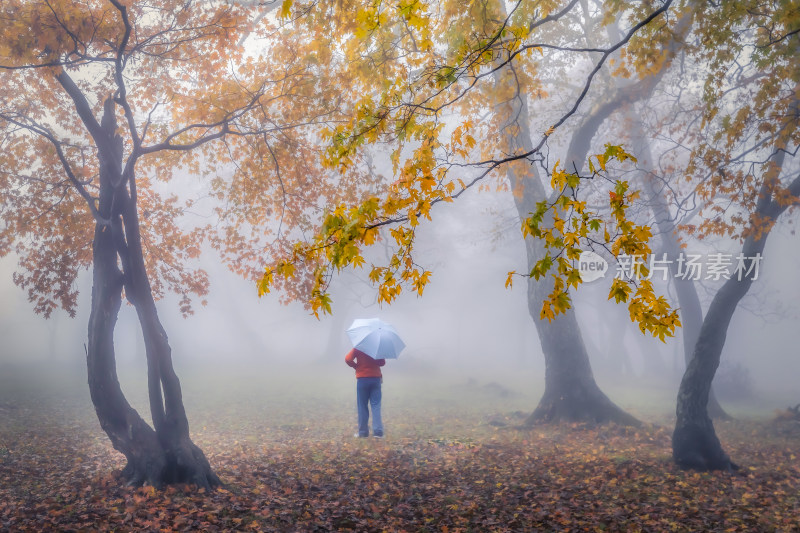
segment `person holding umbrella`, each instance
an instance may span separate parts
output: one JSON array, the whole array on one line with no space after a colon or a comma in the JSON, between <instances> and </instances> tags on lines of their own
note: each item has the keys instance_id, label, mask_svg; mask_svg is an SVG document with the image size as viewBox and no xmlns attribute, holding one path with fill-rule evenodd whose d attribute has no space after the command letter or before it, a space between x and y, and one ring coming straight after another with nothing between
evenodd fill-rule
<instances>
[{"instance_id":1,"label":"person holding umbrella","mask_svg":"<svg viewBox=\"0 0 800 533\"><path fill-rule=\"evenodd\" d=\"M369 437L369 414L371 408L373 436L379 438L384 437L384 431L381 413L382 386L382 374L381 369L387 358L396 358L405 346L393 326L376 318L355 320L347 331L354 347L345 357L346 364L355 369L357 383L356 396L358 419L358 432L356 436L364 438Z\"/></svg>"}]
</instances>

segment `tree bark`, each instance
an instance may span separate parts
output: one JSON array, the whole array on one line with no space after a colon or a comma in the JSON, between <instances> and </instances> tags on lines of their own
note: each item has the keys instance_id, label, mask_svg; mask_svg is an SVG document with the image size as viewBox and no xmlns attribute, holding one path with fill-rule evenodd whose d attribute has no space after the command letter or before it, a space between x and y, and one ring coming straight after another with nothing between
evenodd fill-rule
<instances>
[{"instance_id":1,"label":"tree bark","mask_svg":"<svg viewBox=\"0 0 800 533\"><path fill-rule=\"evenodd\" d=\"M677 403L677 420L672 442L674 460L680 467L701 470L733 470L739 467L725 454L715 432L712 421L707 411L708 400L714 375L718 366L729 323L738 303L745 294L752 282L748 280L738 281L732 278L726 282L715 296L703 322L693 356L688 365L680 385Z\"/></svg>"},{"instance_id":2,"label":"tree bark","mask_svg":"<svg viewBox=\"0 0 800 533\"><path fill-rule=\"evenodd\" d=\"M100 189L98 210L103 220L97 220L93 248L94 277L87 357L90 393L101 425L116 449L125 455L128 462L123 471L124 479L131 485L150 484L157 487L173 483L192 483L205 489L222 484L211 468L202 451L191 441L178 378L174 371L167 337L158 317L145 266L137 214L135 181L132 175L122 175L122 139L115 134L114 101L110 98L106 101L101 124L92 129L100 161ZM148 369L149 402L154 429L149 426L127 402L121 390L116 373L113 335L124 287L127 299L135 306L143 332Z\"/></svg>"},{"instance_id":3,"label":"tree bark","mask_svg":"<svg viewBox=\"0 0 800 533\"><path fill-rule=\"evenodd\" d=\"M613 422L626 425L640 425L638 420L618 407L602 392L596 383L574 310L570 309L559 315L551 322L540 318L541 305L553 289L553 281L549 275L539 280L528 278L528 308L537 330L545 360L545 391L537 407L525 422L528 426L544 422L573 421L596 423ZM513 83L518 92L508 101L498 103L499 112L507 118L503 130L508 153L532 150L527 99L524 93L518 90L513 72L507 68L495 74L495 86ZM547 194L542 184L536 167L529 165L523 172L519 166L508 165L507 176L511 185L518 214L523 220L536 210L537 202L547 199ZM546 254L541 240L529 238L525 242L529 270Z\"/></svg>"},{"instance_id":4,"label":"tree bark","mask_svg":"<svg viewBox=\"0 0 800 533\"><path fill-rule=\"evenodd\" d=\"M689 363L680 385L676 409L677 419L672 441L673 459L680 467L701 470L734 470L739 468L724 452L706 408L713 378L718 367L729 324L738 303L746 293L752 281L748 279L740 281L733 278L725 283L715 296L703 322L692 359ZM763 239L759 249L763 250Z\"/></svg>"},{"instance_id":5,"label":"tree bark","mask_svg":"<svg viewBox=\"0 0 800 533\"><path fill-rule=\"evenodd\" d=\"M703 471L714 470L734 470L739 468L724 452L706 408L713 378L718 367L730 322L740 300L745 296L753 281L752 276L745 276L740 280L733 275L718 291L712 301L703 321L693 355L680 384L676 409L677 419L672 439L673 459L679 467ZM788 206L771 199L771 192L766 178L761 188L755 212L762 222L773 223ZM741 254L747 259L762 254L771 226L746 237ZM773 159L779 171L783 163L785 151L778 149ZM796 197L800 193L800 178L796 178L789 187L789 192ZM744 262L748 269L753 262L749 259Z\"/></svg>"},{"instance_id":6,"label":"tree bark","mask_svg":"<svg viewBox=\"0 0 800 533\"><path fill-rule=\"evenodd\" d=\"M528 298L529 310L537 329L545 359L545 391L537 407L525 422L529 426L541 422L574 421L596 423L614 422L619 424L638 426L640 422L613 403L597 386L574 312L571 308L550 322L538 318L542 303L553 286L548 283L531 279L528 284ZM529 254L529 264L537 257Z\"/></svg>"},{"instance_id":7,"label":"tree bark","mask_svg":"<svg viewBox=\"0 0 800 533\"><path fill-rule=\"evenodd\" d=\"M546 277L539 280L528 278L528 308L537 330L545 360L545 391L537 407L524 424L529 426L543 422L571 421L597 423L613 422L617 424L639 426L640 422L613 403L602 391L595 381L587 351L583 342L580 328L574 310L570 308L550 321L540 318L542 302L548 297L553 288L552 278ZM540 241L529 237L526 241L528 267L532 269L536 262L544 256L544 249ZM517 209L521 217L527 218L533 207L525 207L525 190ZM537 187L530 184L537 176L526 176L526 191Z\"/></svg>"},{"instance_id":8,"label":"tree bark","mask_svg":"<svg viewBox=\"0 0 800 533\"><path fill-rule=\"evenodd\" d=\"M597 102L586 114L580 126L572 137L568 148L566 161L573 166L569 170L581 171L587 157L591 145L591 141L599 128L612 114L627 107L627 117L633 127L634 152L639 159L652 160L649 146L638 118L632 114L629 106L638 101L648 98L667 70L666 66L659 71L637 82L624 82L612 87L604 98L599 98ZM680 307L683 330L684 357L687 365L692 356L702 321L702 309L693 281L674 278ZM665 201L650 175L646 175L644 180L646 189L662 239L664 250L670 258L676 258L680 252L680 246L674 235L674 226L670 221L669 212ZM690 17L684 16L677 23L675 29L676 38L671 41L665 51L671 60L682 50L683 42L681 38L689 29ZM726 420L731 418L720 405L712 390L709 396L709 413L715 418ZM620 36L617 25L607 25L607 31L613 40L619 40ZM674 276L676 266L674 262L670 267Z\"/></svg>"},{"instance_id":9,"label":"tree bark","mask_svg":"<svg viewBox=\"0 0 800 533\"><path fill-rule=\"evenodd\" d=\"M122 300L123 274L119 267L114 233L119 230L120 221L110 222L114 219L113 212L117 192L111 179L113 172L113 161L107 162L103 153L102 159L98 211L105 221L96 222L93 244L93 274L92 303L88 328L87 370L90 395L101 426L111 440L113 447L124 455L128 462L123 472L127 481L138 484L146 480L158 481L165 465L156 433L128 403L121 389L117 376L113 334Z\"/></svg>"},{"instance_id":10,"label":"tree bark","mask_svg":"<svg viewBox=\"0 0 800 533\"><path fill-rule=\"evenodd\" d=\"M87 366L90 394L100 425L109 437L114 448L124 455L128 462L123 473L127 480L133 482L159 479L165 465L156 434L153 430L128 403L123 394L117 377L113 335L121 303L123 282L122 274L117 265L116 249L108 226L97 224L93 244L93 277L92 302L88 330ZM101 212L105 211L104 192L101 187Z\"/></svg>"}]
</instances>

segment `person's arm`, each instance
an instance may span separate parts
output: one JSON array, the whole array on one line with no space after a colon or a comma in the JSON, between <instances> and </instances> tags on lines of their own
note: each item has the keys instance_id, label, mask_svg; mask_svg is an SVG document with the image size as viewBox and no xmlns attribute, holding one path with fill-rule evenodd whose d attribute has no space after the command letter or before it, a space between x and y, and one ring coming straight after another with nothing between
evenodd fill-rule
<instances>
[{"instance_id":1,"label":"person's arm","mask_svg":"<svg viewBox=\"0 0 800 533\"><path fill-rule=\"evenodd\" d=\"M346 364L352 368L356 368L356 363L354 359L355 357L355 350L353 349L346 355L345 360Z\"/></svg>"},{"instance_id":2,"label":"person's arm","mask_svg":"<svg viewBox=\"0 0 800 533\"><path fill-rule=\"evenodd\" d=\"M385 365L386 361L385 359L377 359L376 361L378 366L380 367Z\"/></svg>"}]
</instances>

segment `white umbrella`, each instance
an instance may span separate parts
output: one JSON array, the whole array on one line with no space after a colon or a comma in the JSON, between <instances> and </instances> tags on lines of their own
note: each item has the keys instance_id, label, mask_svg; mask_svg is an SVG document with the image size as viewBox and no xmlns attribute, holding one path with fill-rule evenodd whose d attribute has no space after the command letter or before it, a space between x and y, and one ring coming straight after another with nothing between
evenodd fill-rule
<instances>
[{"instance_id":1,"label":"white umbrella","mask_svg":"<svg viewBox=\"0 0 800 533\"><path fill-rule=\"evenodd\" d=\"M376 359L396 359L405 346L393 326L377 318L356 319L346 331L354 347L358 350Z\"/></svg>"}]
</instances>

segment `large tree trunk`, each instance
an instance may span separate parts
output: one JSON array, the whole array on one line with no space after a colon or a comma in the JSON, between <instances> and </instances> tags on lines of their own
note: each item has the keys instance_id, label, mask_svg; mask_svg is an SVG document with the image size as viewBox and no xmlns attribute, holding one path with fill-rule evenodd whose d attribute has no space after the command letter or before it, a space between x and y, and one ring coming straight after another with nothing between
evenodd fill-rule
<instances>
[{"instance_id":1,"label":"large tree trunk","mask_svg":"<svg viewBox=\"0 0 800 533\"><path fill-rule=\"evenodd\" d=\"M677 420L672 442L674 460L681 467L702 470L730 470L738 468L724 452L714 430L712 421L707 411L708 400L712 382L719 363L729 323L738 303L745 294L751 284L750 280L738 281L732 278L726 282L714 298L703 323L693 357L689 363L680 385L677 404Z\"/></svg>"},{"instance_id":2,"label":"large tree trunk","mask_svg":"<svg viewBox=\"0 0 800 533\"><path fill-rule=\"evenodd\" d=\"M739 302L749 290L753 280L752 274L739 280L735 275L725 282L713 299L704 319L694 351L680 385L676 409L677 419L672 439L673 459L681 467L704 471L711 470L733 470L739 468L724 452L706 408L713 379L718 366L730 322ZM774 222L789 205L772 200L767 178L763 181L755 214L762 223ZM741 253L746 259L745 264L749 268L754 257L763 253L770 227L768 227L745 239ZM779 149L773 159L779 173L786 152ZM788 190L795 196L800 194L800 178L795 178Z\"/></svg>"},{"instance_id":3,"label":"large tree trunk","mask_svg":"<svg viewBox=\"0 0 800 533\"><path fill-rule=\"evenodd\" d=\"M109 436L115 448L126 456L128 462L123 472L126 481L133 485L150 484L158 487L171 483L192 483L205 488L219 485L220 481L211 468L202 451L191 441L178 378L174 371L167 336L159 320L145 267L136 208L136 190L133 175L124 175L122 168L122 142L115 134L116 124L113 99L106 100L100 135L95 135L100 159L100 194L98 206L100 214L106 221L98 221L95 232L94 249L94 279L87 362L91 397L102 427ZM118 383L114 353L113 334L120 306L123 286L127 297L136 308L144 337L147 362L150 409L155 430L145 423L126 401Z\"/></svg>"},{"instance_id":4,"label":"large tree trunk","mask_svg":"<svg viewBox=\"0 0 800 533\"><path fill-rule=\"evenodd\" d=\"M160 478L166 464L155 432L128 403L123 394L117 377L113 335L121 303L123 276L117 265L116 249L109 227L97 223L93 246L93 276L92 303L88 331L87 369L90 393L101 427L109 437L114 448L126 456L128 463L123 473L128 480L134 482L149 480L155 482ZM103 200L111 193L102 186L100 196L101 214L110 214L106 207L111 203Z\"/></svg>"},{"instance_id":5,"label":"large tree trunk","mask_svg":"<svg viewBox=\"0 0 800 533\"><path fill-rule=\"evenodd\" d=\"M526 426L541 422L578 421L596 423L614 422L629 425L639 425L638 420L615 405L600 389L596 383L574 310L570 309L550 322L540 318L542 304L553 289L553 280L549 275L539 280L528 278L528 309L537 329L545 360L545 391L538 406L526 421ZM532 150L527 99L524 93L518 90L513 72L505 69L494 74L497 87L512 85L517 93L509 100L498 104L498 113L505 117L504 135L508 153ZM548 198L535 166L527 163L507 165L507 172L519 216L524 220L535 210L538 202ZM529 270L545 255L544 245L539 239L527 238L526 243L527 261Z\"/></svg>"},{"instance_id":6,"label":"large tree trunk","mask_svg":"<svg viewBox=\"0 0 800 533\"><path fill-rule=\"evenodd\" d=\"M538 422L571 421L581 421L595 423L613 422L626 425L640 425L638 420L618 407L600 390L594 378L586 349L583 343L579 326L573 309L569 309L551 322L539 318L542 303L552 289L552 284L543 280L537 281L531 278L528 284L528 300L529 310L537 329L545 359L545 391L537 407L526 421L526 425L532 425ZM529 263L539 257L529 252ZM529 243L528 248L536 248Z\"/></svg>"}]
</instances>

